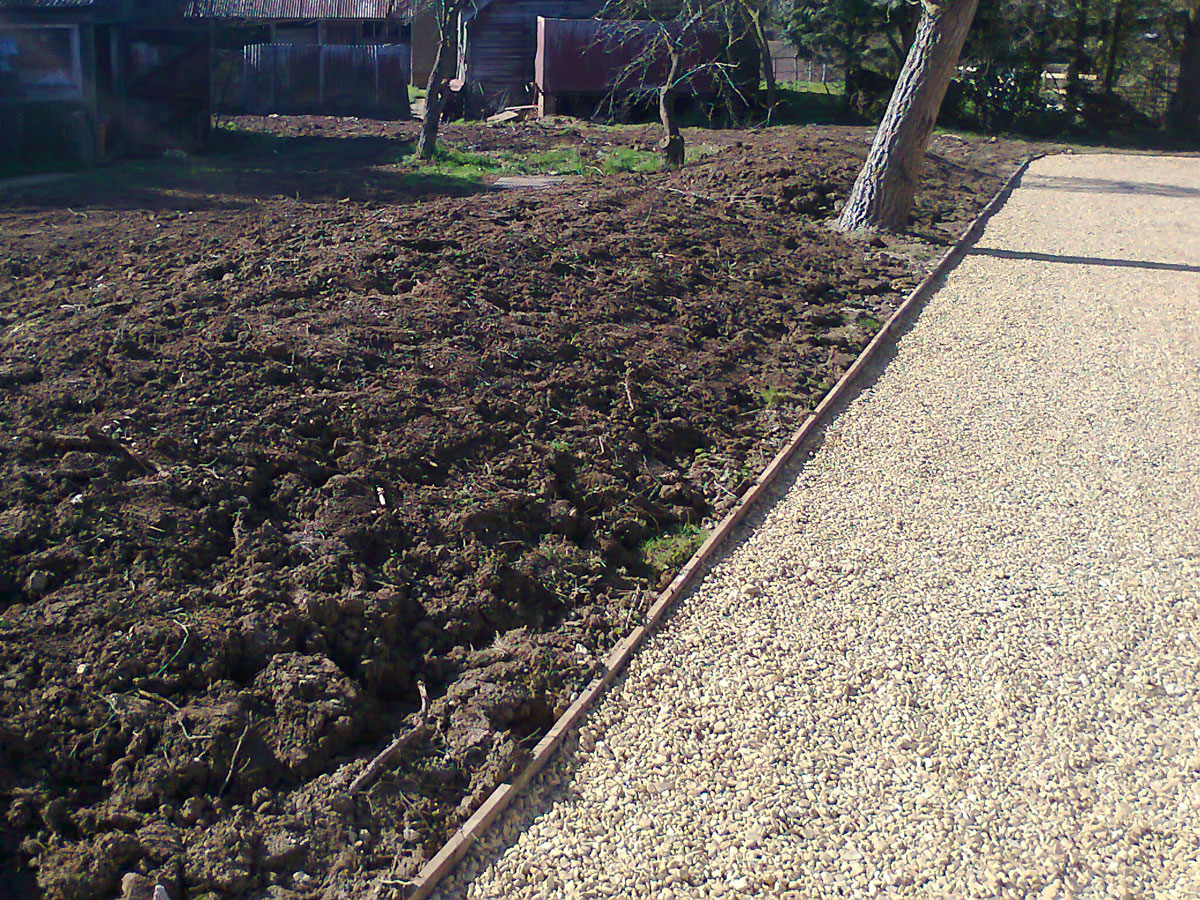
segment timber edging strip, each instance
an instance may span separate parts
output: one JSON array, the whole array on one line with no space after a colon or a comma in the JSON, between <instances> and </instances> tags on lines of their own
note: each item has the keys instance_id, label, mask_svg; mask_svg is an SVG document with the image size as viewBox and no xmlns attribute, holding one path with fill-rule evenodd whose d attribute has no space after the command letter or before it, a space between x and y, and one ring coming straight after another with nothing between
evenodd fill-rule
<instances>
[{"instance_id":1,"label":"timber edging strip","mask_svg":"<svg viewBox=\"0 0 1200 900\"><path fill-rule=\"evenodd\" d=\"M711 534L652 605L645 620L611 650L601 664L601 672L585 688L535 747L528 764L513 781L500 784L416 876L407 900L425 900L495 820L544 767L570 731L628 663L637 648L689 586L706 563L814 433L828 421L838 404L848 398L860 374L904 323L910 313L934 293L944 275L960 261L969 246L978 239L987 221L1003 204L1036 157L1032 157L1023 162L947 252L886 321L866 347L764 471L713 530Z\"/></svg>"}]
</instances>

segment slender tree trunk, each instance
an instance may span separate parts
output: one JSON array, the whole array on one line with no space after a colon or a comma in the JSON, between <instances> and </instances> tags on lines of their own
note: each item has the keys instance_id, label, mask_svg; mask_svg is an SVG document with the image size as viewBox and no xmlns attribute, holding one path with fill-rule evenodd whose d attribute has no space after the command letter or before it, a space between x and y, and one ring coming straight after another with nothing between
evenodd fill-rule
<instances>
[{"instance_id":1,"label":"slender tree trunk","mask_svg":"<svg viewBox=\"0 0 1200 900\"><path fill-rule=\"evenodd\" d=\"M1200 2L1193 0L1190 10L1180 57L1180 68L1177 86L1169 107L1167 117L1168 126L1178 135L1191 138L1193 142L1200 143Z\"/></svg>"},{"instance_id":2,"label":"slender tree trunk","mask_svg":"<svg viewBox=\"0 0 1200 900\"><path fill-rule=\"evenodd\" d=\"M777 100L777 87L770 48L766 33L762 23L762 11L756 9L751 12L750 16L760 57L762 75L765 85L766 96L765 101L769 119L774 110Z\"/></svg>"},{"instance_id":3,"label":"slender tree trunk","mask_svg":"<svg viewBox=\"0 0 1200 900\"><path fill-rule=\"evenodd\" d=\"M945 0L939 5L925 0L914 43L906 60L867 159L837 224L839 231L880 230L900 230L906 226L932 130L976 10L979 0Z\"/></svg>"},{"instance_id":4,"label":"slender tree trunk","mask_svg":"<svg viewBox=\"0 0 1200 900\"><path fill-rule=\"evenodd\" d=\"M846 35L843 50L844 63L843 92L843 105L844 111L849 112L852 108L860 80L857 74L860 68L857 47L857 33L853 23L848 23L846 27Z\"/></svg>"},{"instance_id":5,"label":"slender tree trunk","mask_svg":"<svg viewBox=\"0 0 1200 900\"><path fill-rule=\"evenodd\" d=\"M682 51L671 41L667 48L670 60L670 66L666 80L659 90L659 109L661 122L664 128L664 136L659 146L666 167L670 169L679 169L684 163L684 141L680 132L676 116L675 104L676 96L676 81L678 77L682 58Z\"/></svg>"},{"instance_id":6,"label":"slender tree trunk","mask_svg":"<svg viewBox=\"0 0 1200 900\"><path fill-rule=\"evenodd\" d=\"M1120 0L1116 5L1110 25L1109 41L1106 55L1104 79L1104 92L1111 95L1114 89L1118 65L1126 30L1125 17L1125 5L1124 0Z\"/></svg>"},{"instance_id":7,"label":"slender tree trunk","mask_svg":"<svg viewBox=\"0 0 1200 900\"><path fill-rule=\"evenodd\" d=\"M443 74L449 55L451 16L444 10L438 10L439 21L438 42L433 63L427 84L426 104L416 151L417 157L422 160L431 160L435 152L446 83Z\"/></svg>"},{"instance_id":8,"label":"slender tree trunk","mask_svg":"<svg viewBox=\"0 0 1200 900\"><path fill-rule=\"evenodd\" d=\"M1081 74L1088 64L1086 51L1087 23L1090 7L1090 0L1076 0L1076 14L1073 52L1067 71L1065 106L1073 116L1078 111L1081 89Z\"/></svg>"}]
</instances>

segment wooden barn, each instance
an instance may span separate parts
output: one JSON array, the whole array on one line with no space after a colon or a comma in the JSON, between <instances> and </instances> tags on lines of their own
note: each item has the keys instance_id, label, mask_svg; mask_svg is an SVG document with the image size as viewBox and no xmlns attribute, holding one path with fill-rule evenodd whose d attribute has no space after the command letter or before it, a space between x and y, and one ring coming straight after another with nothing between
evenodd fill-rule
<instances>
[{"instance_id":1,"label":"wooden barn","mask_svg":"<svg viewBox=\"0 0 1200 900\"><path fill-rule=\"evenodd\" d=\"M539 17L554 19L590 19L596 16L604 5L602 0L479 0L460 15L457 78L467 89L480 92L484 110L492 110L506 106L530 103L534 96L535 64Z\"/></svg>"},{"instance_id":2,"label":"wooden barn","mask_svg":"<svg viewBox=\"0 0 1200 900\"><path fill-rule=\"evenodd\" d=\"M185 23L173 0L0 0L0 155L73 160L89 163L105 153L154 152L169 148L193 148L206 140L209 127L209 62L207 37Z\"/></svg>"},{"instance_id":3,"label":"wooden barn","mask_svg":"<svg viewBox=\"0 0 1200 900\"><path fill-rule=\"evenodd\" d=\"M399 118L410 116L407 88L411 63L411 8L409 0L188 0L187 18L205 24L212 34L216 51L213 82L214 106L217 112L357 115Z\"/></svg>"}]
</instances>

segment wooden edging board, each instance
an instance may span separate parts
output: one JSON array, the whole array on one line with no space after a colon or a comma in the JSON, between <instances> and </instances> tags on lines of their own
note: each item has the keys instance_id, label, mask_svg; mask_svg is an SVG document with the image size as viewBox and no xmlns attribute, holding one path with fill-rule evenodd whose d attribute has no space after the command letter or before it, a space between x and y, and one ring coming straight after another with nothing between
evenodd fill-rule
<instances>
[{"instance_id":1,"label":"wooden edging board","mask_svg":"<svg viewBox=\"0 0 1200 900\"><path fill-rule=\"evenodd\" d=\"M839 403L848 398L859 375L907 320L909 314L933 294L943 276L958 263L972 243L978 239L987 220L999 209L1035 158L1025 160L919 285L910 293L784 447L717 526L647 612L646 619L612 649L601 664L600 673L586 687L534 748L528 765L510 782L502 783L417 874L407 900L425 900L510 803L544 767L570 731L628 663L636 649L688 587L705 564L815 432L826 423Z\"/></svg>"}]
</instances>

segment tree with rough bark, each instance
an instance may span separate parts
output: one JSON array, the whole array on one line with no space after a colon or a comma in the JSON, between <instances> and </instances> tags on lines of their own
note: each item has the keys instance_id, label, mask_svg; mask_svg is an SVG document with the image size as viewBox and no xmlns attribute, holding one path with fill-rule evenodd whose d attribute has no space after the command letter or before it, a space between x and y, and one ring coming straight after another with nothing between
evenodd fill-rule
<instances>
[{"instance_id":1,"label":"tree with rough bark","mask_svg":"<svg viewBox=\"0 0 1200 900\"><path fill-rule=\"evenodd\" d=\"M419 11L430 16L434 24L436 40L434 59L427 83L426 103L416 151L417 158L426 161L432 159L436 151L440 121L455 63L454 56L454 44L459 15L470 0L424 0L419 7Z\"/></svg>"},{"instance_id":2,"label":"tree with rough bark","mask_svg":"<svg viewBox=\"0 0 1200 900\"><path fill-rule=\"evenodd\" d=\"M717 85L732 113L748 106L738 74L743 64L742 48L746 41L758 45L746 6L755 0L609 0L599 16L607 25L599 31L598 41L623 43L638 48L626 65L614 73L609 100L645 91L645 85L658 84L654 92L664 135L657 146L666 169L676 169L683 165L686 147L677 116L677 99L693 80L704 76ZM721 46L720 52L711 52L718 42Z\"/></svg>"},{"instance_id":3,"label":"tree with rough bark","mask_svg":"<svg viewBox=\"0 0 1200 900\"><path fill-rule=\"evenodd\" d=\"M1180 48L1178 81L1167 114L1167 125L1175 134L1200 144L1200 0L1188 0L1184 13L1183 37Z\"/></svg>"},{"instance_id":4,"label":"tree with rough bark","mask_svg":"<svg viewBox=\"0 0 1200 900\"><path fill-rule=\"evenodd\" d=\"M768 121L771 117L777 104L778 92L770 46L767 34L767 24L771 15L771 8L760 0L737 0L750 25L752 35L758 50L760 68L765 90L764 104Z\"/></svg>"},{"instance_id":5,"label":"tree with rough bark","mask_svg":"<svg viewBox=\"0 0 1200 900\"><path fill-rule=\"evenodd\" d=\"M980 0L924 0L915 38L874 139L871 149L837 224L839 231L900 230L906 227L933 128Z\"/></svg>"}]
</instances>

